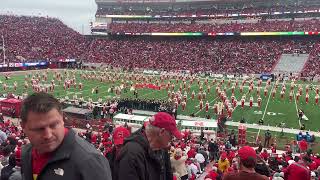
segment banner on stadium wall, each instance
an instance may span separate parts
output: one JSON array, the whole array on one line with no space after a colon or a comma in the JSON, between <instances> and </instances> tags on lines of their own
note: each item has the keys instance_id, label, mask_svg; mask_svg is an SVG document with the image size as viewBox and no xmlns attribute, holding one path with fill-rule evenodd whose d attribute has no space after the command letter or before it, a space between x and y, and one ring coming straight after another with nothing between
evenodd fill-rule
<instances>
[{"instance_id":1,"label":"banner on stadium wall","mask_svg":"<svg viewBox=\"0 0 320 180\"><path fill-rule=\"evenodd\" d=\"M296 31L292 32L222 32L224 33L218 32L208 32L210 33L202 32L148 32L150 33L143 32L135 33L137 32L132 32L114 33L110 33L110 35L117 35L124 36L122 35L131 36L309 36L320 35L320 32L316 31L303 32L299 31ZM99 34L102 35L109 35L106 33L104 34Z\"/></svg>"},{"instance_id":2,"label":"banner on stadium wall","mask_svg":"<svg viewBox=\"0 0 320 180\"><path fill-rule=\"evenodd\" d=\"M150 74L159 75L160 73L161 72L150 70L144 70L143 73L146 74Z\"/></svg>"},{"instance_id":3,"label":"banner on stadium wall","mask_svg":"<svg viewBox=\"0 0 320 180\"><path fill-rule=\"evenodd\" d=\"M34 66L44 66L48 64L47 62L26 62L28 63L23 63L23 66L27 67Z\"/></svg>"},{"instance_id":4,"label":"banner on stadium wall","mask_svg":"<svg viewBox=\"0 0 320 180\"><path fill-rule=\"evenodd\" d=\"M77 60L73 59L60 59L57 61L62 62L75 62Z\"/></svg>"},{"instance_id":5,"label":"banner on stadium wall","mask_svg":"<svg viewBox=\"0 0 320 180\"><path fill-rule=\"evenodd\" d=\"M218 74L210 73L210 76L216 78L223 78L224 77L223 74Z\"/></svg>"},{"instance_id":6,"label":"banner on stadium wall","mask_svg":"<svg viewBox=\"0 0 320 180\"><path fill-rule=\"evenodd\" d=\"M23 63L14 63L14 67L23 67Z\"/></svg>"}]
</instances>

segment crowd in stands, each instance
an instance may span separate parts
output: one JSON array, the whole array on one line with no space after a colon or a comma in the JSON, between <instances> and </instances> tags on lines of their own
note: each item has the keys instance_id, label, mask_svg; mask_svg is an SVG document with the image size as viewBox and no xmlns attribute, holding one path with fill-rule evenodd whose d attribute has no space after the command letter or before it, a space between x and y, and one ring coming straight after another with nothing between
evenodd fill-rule
<instances>
[{"instance_id":1,"label":"crowd in stands","mask_svg":"<svg viewBox=\"0 0 320 180\"><path fill-rule=\"evenodd\" d=\"M253 73L270 72L274 63L279 59L280 55L284 52L289 53L294 51L294 49L300 49L308 54L312 48L313 40L269 40L265 39L261 40L255 39L224 39L220 40L204 39L182 39L176 40L171 39L155 40L149 40L141 38L134 39L111 40L99 39L93 40L91 46L93 47L87 57L90 62L104 62L116 67L131 67L153 69L174 70L178 69L183 70L192 70L198 72L202 72L209 71L213 72L244 73Z\"/></svg>"},{"instance_id":2,"label":"crowd in stands","mask_svg":"<svg viewBox=\"0 0 320 180\"><path fill-rule=\"evenodd\" d=\"M5 45L5 51L7 62L22 62L38 60L46 60L50 59L54 60L70 58L79 58L86 46L86 38L75 31L68 27L59 20L54 18L38 17L14 16L0 15L0 36L4 35ZM2 44L2 38L1 41L1 46Z\"/></svg>"},{"instance_id":3,"label":"crowd in stands","mask_svg":"<svg viewBox=\"0 0 320 180\"><path fill-rule=\"evenodd\" d=\"M320 44L318 43L317 43L314 48L310 54L309 59L306 63L304 67L303 73L307 74L305 75L310 75L315 76L320 74L320 69L317 67L320 67Z\"/></svg>"},{"instance_id":4,"label":"crowd in stands","mask_svg":"<svg viewBox=\"0 0 320 180\"><path fill-rule=\"evenodd\" d=\"M195 72L204 71L220 73L253 73L270 72L282 53L293 53L297 50L301 53L312 53L307 64L304 71L307 74L318 74L319 45L316 38L304 39L273 39L232 38L216 39L208 38L196 39L184 38L178 39L167 38L157 39L140 37L140 38L103 39L93 38L87 38L69 28L60 21L52 18L36 17L0 16L0 34L4 34L5 44L6 62L19 62L43 60L54 60L70 58L85 60L89 62L106 63L114 67L129 68L139 68L163 70L191 70ZM275 31L282 30L286 31L297 30L319 30L319 24L318 20L309 20L311 21L277 22L263 22L257 24L257 26L236 24L226 25L220 25L219 28L229 31L265 31L270 29ZM200 30L207 25L191 25L189 26L177 24L178 31L196 31L191 27L198 27ZM116 24L124 27L132 25L137 27L130 30L138 32L143 30L150 31L145 25L133 24ZM164 25L153 24L150 26L160 26L171 32L170 26ZM163 31L161 30L156 28L153 31ZM110 29L113 29L115 24L113 24ZM2 56L3 51L0 51Z\"/></svg>"},{"instance_id":5,"label":"crowd in stands","mask_svg":"<svg viewBox=\"0 0 320 180\"><path fill-rule=\"evenodd\" d=\"M245 7L240 6L230 7L219 7L214 5L209 7L204 8L198 7L191 7L188 9L179 8L163 9L158 10L149 8L143 9L140 7L136 9L132 7L119 9L113 8L98 7L96 15L115 15L113 14L120 15L170 15L174 16L183 15L204 15L227 14L233 14L237 13L242 14L263 13L282 12L292 12L297 11L306 12L312 10L318 10L320 6L308 6L306 4L299 6L293 6L287 5L283 6L279 5L278 6L262 7L256 7L252 5L249 5Z\"/></svg>"},{"instance_id":6,"label":"crowd in stands","mask_svg":"<svg viewBox=\"0 0 320 180\"><path fill-rule=\"evenodd\" d=\"M320 155L309 148L308 134L299 133L296 139L306 143L303 147L300 142L298 147L292 146L287 147L283 153L277 150L277 145L273 143L264 147L259 143L257 148L246 146L238 145L237 132L233 130L225 138L214 137L201 131L200 135L184 129L182 139L173 139L168 150L170 155L171 166L174 178L178 180L194 180L198 178L209 180L233 179L229 176L234 176L234 173L241 171L240 167L247 164L239 164L239 159L241 163L250 157L254 158L250 167L254 168L255 175L266 179L277 180L285 179L290 180L297 178L301 180L319 179L320 175ZM0 167L1 173L0 178L3 180L21 180L21 146L30 143L18 124L12 120L6 119L0 114ZM110 122L107 122L94 131L88 123L86 129L78 131L78 135L90 143L108 159L112 170L115 160L115 154L120 146L124 143L124 139L128 137L136 130L126 123L122 125Z\"/></svg>"},{"instance_id":7,"label":"crowd in stands","mask_svg":"<svg viewBox=\"0 0 320 180\"><path fill-rule=\"evenodd\" d=\"M173 24L165 23L167 24L161 23L114 23L110 24L109 28L112 33L122 33L126 32L139 33L164 32L203 32L207 33L214 32L218 32L222 33L227 32L276 32L299 31L313 31L318 32L320 29L320 23L318 19L313 20L297 21L283 21L279 20L273 21L262 21L262 20L257 23L241 23L219 24L193 24L177 23Z\"/></svg>"}]
</instances>

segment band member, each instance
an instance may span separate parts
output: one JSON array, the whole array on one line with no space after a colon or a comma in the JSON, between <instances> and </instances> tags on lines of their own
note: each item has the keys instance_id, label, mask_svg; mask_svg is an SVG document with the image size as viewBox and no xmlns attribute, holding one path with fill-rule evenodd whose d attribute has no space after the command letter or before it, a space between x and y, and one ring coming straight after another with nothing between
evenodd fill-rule
<instances>
[{"instance_id":1,"label":"band member","mask_svg":"<svg viewBox=\"0 0 320 180\"><path fill-rule=\"evenodd\" d=\"M319 90L318 85L315 89L317 95L318 93L319 95Z\"/></svg>"},{"instance_id":2,"label":"band member","mask_svg":"<svg viewBox=\"0 0 320 180\"><path fill-rule=\"evenodd\" d=\"M307 92L305 99L306 97L305 101L306 99L306 104L308 104L309 100L309 94Z\"/></svg>"},{"instance_id":3,"label":"band member","mask_svg":"<svg viewBox=\"0 0 320 180\"><path fill-rule=\"evenodd\" d=\"M291 103L293 99L293 91L290 91L289 97L290 101Z\"/></svg>"},{"instance_id":4,"label":"band member","mask_svg":"<svg viewBox=\"0 0 320 180\"><path fill-rule=\"evenodd\" d=\"M260 93L261 87L258 86L256 90L257 94L257 96L260 96Z\"/></svg>"},{"instance_id":5,"label":"band member","mask_svg":"<svg viewBox=\"0 0 320 180\"><path fill-rule=\"evenodd\" d=\"M290 90L293 91L294 87L295 86L293 81L292 81L290 86Z\"/></svg>"},{"instance_id":6,"label":"band member","mask_svg":"<svg viewBox=\"0 0 320 180\"><path fill-rule=\"evenodd\" d=\"M283 89L280 93L281 98L283 101L284 97L285 91L284 93Z\"/></svg>"},{"instance_id":7,"label":"band member","mask_svg":"<svg viewBox=\"0 0 320 180\"><path fill-rule=\"evenodd\" d=\"M190 92L191 87L190 83L187 88L187 91Z\"/></svg>"},{"instance_id":8,"label":"band member","mask_svg":"<svg viewBox=\"0 0 320 180\"><path fill-rule=\"evenodd\" d=\"M268 93L268 90L266 86L264 89L264 96L266 97Z\"/></svg>"},{"instance_id":9,"label":"band member","mask_svg":"<svg viewBox=\"0 0 320 180\"><path fill-rule=\"evenodd\" d=\"M5 82L3 85L3 90L6 91L7 89L7 84Z\"/></svg>"},{"instance_id":10,"label":"band member","mask_svg":"<svg viewBox=\"0 0 320 180\"><path fill-rule=\"evenodd\" d=\"M202 97L202 94L199 90L198 95L198 100L200 101Z\"/></svg>"},{"instance_id":11,"label":"band member","mask_svg":"<svg viewBox=\"0 0 320 180\"><path fill-rule=\"evenodd\" d=\"M250 107L251 109L253 105L253 97L251 95L250 100L249 102L250 104L249 103Z\"/></svg>"},{"instance_id":12,"label":"band member","mask_svg":"<svg viewBox=\"0 0 320 180\"><path fill-rule=\"evenodd\" d=\"M194 90L193 92L192 90L192 100L194 100L195 94Z\"/></svg>"},{"instance_id":13,"label":"band member","mask_svg":"<svg viewBox=\"0 0 320 180\"><path fill-rule=\"evenodd\" d=\"M214 104L213 110L216 115L218 112L218 104Z\"/></svg>"},{"instance_id":14,"label":"band member","mask_svg":"<svg viewBox=\"0 0 320 180\"><path fill-rule=\"evenodd\" d=\"M274 99L276 94L276 90L275 88L272 92L272 98Z\"/></svg>"},{"instance_id":15,"label":"band member","mask_svg":"<svg viewBox=\"0 0 320 180\"><path fill-rule=\"evenodd\" d=\"M209 102L207 101L205 105L205 109L207 113L209 110Z\"/></svg>"},{"instance_id":16,"label":"band member","mask_svg":"<svg viewBox=\"0 0 320 180\"><path fill-rule=\"evenodd\" d=\"M260 96L258 96L257 101L257 103L260 110L261 107L261 102L262 100Z\"/></svg>"},{"instance_id":17,"label":"band member","mask_svg":"<svg viewBox=\"0 0 320 180\"><path fill-rule=\"evenodd\" d=\"M14 87L14 91L18 90L17 89L17 85L18 86L17 82L15 81L13 85Z\"/></svg>"},{"instance_id":18,"label":"band member","mask_svg":"<svg viewBox=\"0 0 320 180\"><path fill-rule=\"evenodd\" d=\"M203 87L204 86L200 85L199 90L200 91L202 92L203 91Z\"/></svg>"},{"instance_id":19,"label":"band member","mask_svg":"<svg viewBox=\"0 0 320 180\"><path fill-rule=\"evenodd\" d=\"M186 106L186 102L184 101L181 103L182 111L185 111Z\"/></svg>"},{"instance_id":20,"label":"band member","mask_svg":"<svg viewBox=\"0 0 320 180\"><path fill-rule=\"evenodd\" d=\"M206 92L204 92L206 91L202 92L202 98L205 99L206 99Z\"/></svg>"},{"instance_id":21,"label":"band member","mask_svg":"<svg viewBox=\"0 0 320 180\"><path fill-rule=\"evenodd\" d=\"M231 88L232 92L232 94L234 94L235 88L235 86L232 86L232 90Z\"/></svg>"},{"instance_id":22,"label":"band member","mask_svg":"<svg viewBox=\"0 0 320 180\"><path fill-rule=\"evenodd\" d=\"M319 94L316 94L315 99L315 104L318 105L319 101Z\"/></svg>"},{"instance_id":23,"label":"band member","mask_svg":"<svg viewBox=\"0 0 320 180\"><path fill-rule=\"evenodd\" d=\"M173 83L171 86L171 90L173 91L175 87L175 85Z\"/></svg>"},{"instance_id":24,"label":"band member","mask_svg":"<svg viewBox=\"0 0 320 180\"><path fill-rule=\"evenodd\" d=\"M203 108L203 102L204 101L200 100L199 107L200 110L204 109Z\"/></svg>"},{"instance_id":25,"label":"band member","mask_svg":"<svg viewBox=\"0 0 320 180\"><path fill-rule=\"evenodd\" d=\"M241 85L240 88L240 93L243 93L243 85Z\"/></svg>"},{"instance_id":26,"label":"band member","mask_svg":"<svg viewBox=\"0 0 320 180\"><path fill-rule=\"evenodd\" d=\"M244 108L245 99L242 97L241 102L241 107Z\"/></svg>"},{"instance_id":27,"label":"band member","mask_svg":"<svg viewBox=\"0 0 320 180\"><path fill-rule=\"evenodd\" d=\"M236 98L233 102L233 107L234 109L237 105L237 101Z\"/></svg>"},{"instance_id":28,"label":"band member","mask_svg":"<svg viewBox=\"0 0 320 180\"><path fill-rule=\"evenodd\" d=\"M301 96L299 92L296 94L296 101L299 102L299 100L300 96Z\"/></svg>"},{"instance_id":29,"label":"band member","mask_svg":"<svg viewBox=\"0 0 320 180\"><path fill-rule=\"evenodd\" d=\"M228 110L228 118L232 118L232 116L233 108L231 106Z\"/></svg>"}]
</instances>

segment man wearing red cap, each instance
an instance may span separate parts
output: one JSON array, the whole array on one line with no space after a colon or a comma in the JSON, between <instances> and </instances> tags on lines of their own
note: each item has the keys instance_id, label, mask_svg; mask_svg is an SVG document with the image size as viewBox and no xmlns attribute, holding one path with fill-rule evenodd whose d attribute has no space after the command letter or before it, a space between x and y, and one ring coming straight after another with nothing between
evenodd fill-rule
<instances>
[{"instance_id":1,"label":"man wearing red cap","mask_svg":"<svg viewBox=\"0 0 320 180\"><path fill-rule=\"evenodd\" d=\"M224 176L223 180L254 180L268 180L268 178L255 172L256 159L257 157L255 150L252 147L248 146L243 146L238 152L238 157L239 163L238 161L240 171L238 172L233 172L229 173Z\"/></svg>"},{"instance_id":2,"label":"man wearing red cap","mask_svg":"<svg viewBox=\"0 0 320 180\"><path fill-rule=\"evenodd\" d=\"M167 150L171 141L174 135L177 139L181 139L182 135L177 128L175 119L167 113L163 112L159 112L149 119L149 123L134 133L129 137L125 139L124 144L122 148L118 157L117 166L118 172L116 176L115 180L149 180L172 179L173 175L171 170L170 157Z\"/></svg>"},{"instance_id":3,"label":"man wearing red cap","mask_svg":"<svg viewBox=\"0 0 320 180\"><path fill-rule=\"evenodd\" d=\"M119 153L121 150L123 145L124 139L130 136L130 132L127 129L127 128L120 126L115 129L113 135L113 141L114 147L113 147L111 155L109 159L108 159L110 163L110 166L113 178L114 180L116 177L117 172L118 174L118 169L114 167L117 162L118 157Z\"/></svg>"}]
</instances>

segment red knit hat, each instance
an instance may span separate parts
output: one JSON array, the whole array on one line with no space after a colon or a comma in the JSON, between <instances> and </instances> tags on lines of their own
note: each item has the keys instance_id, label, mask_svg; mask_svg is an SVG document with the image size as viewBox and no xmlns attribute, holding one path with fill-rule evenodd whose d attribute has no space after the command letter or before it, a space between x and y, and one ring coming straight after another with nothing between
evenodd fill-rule
<instances>
[{"instance_id":1,"label":"red knit hat","mask_svg":"<svg viewBox=\"0 0 320 180\"><path fill-rule=\"evenodd\" d=\"M254 158L255 160L257 156L255 151L252 147L248 146L243 146L243 147L239 149L238 154L238 155L240 158L240 160L246 160L250 157Z\"/></svg>"}]
</instances>

